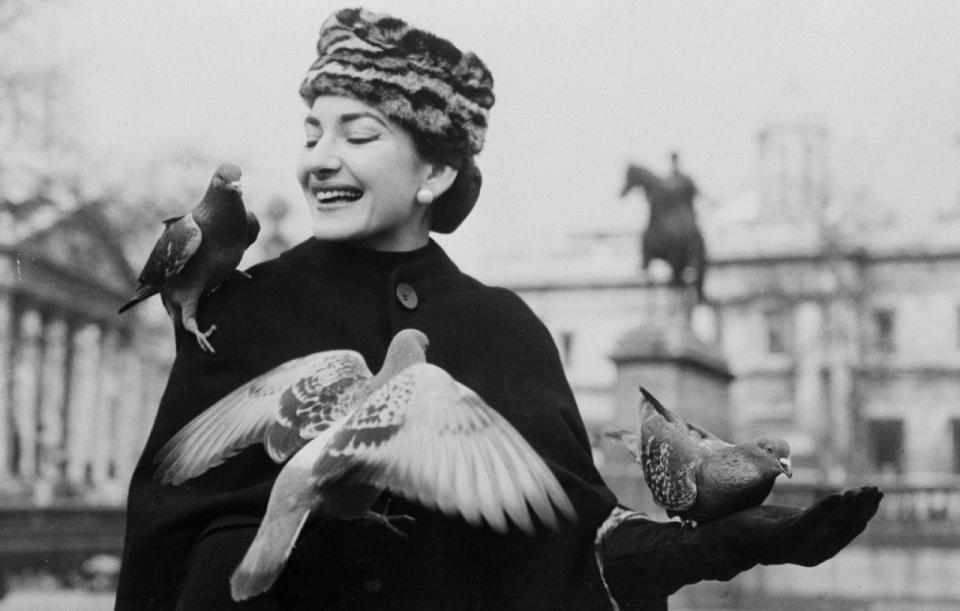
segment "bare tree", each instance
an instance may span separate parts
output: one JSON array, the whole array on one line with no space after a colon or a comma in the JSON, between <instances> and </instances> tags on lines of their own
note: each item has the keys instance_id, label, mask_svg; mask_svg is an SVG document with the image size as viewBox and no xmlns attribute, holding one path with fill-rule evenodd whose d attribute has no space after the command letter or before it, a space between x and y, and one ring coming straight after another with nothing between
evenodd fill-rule
<instances>
[{"instance_id":1,"label":"bare tree","mask_svg":"<svg viewBox=\"0 0 960 611\"><path fill-rule=\"evenodd\" d=\"M66 78L57 67L46 65L32 53L30 38L27 34L39 9L48 7L49 3L32 3L25 0L0 0L0 108L0 201L13 205L18 200L42 193L60 178L76 156L76 146L65 136L69 131L63 128L60 110L63 106Z\"/></svg>"}]
</instances>

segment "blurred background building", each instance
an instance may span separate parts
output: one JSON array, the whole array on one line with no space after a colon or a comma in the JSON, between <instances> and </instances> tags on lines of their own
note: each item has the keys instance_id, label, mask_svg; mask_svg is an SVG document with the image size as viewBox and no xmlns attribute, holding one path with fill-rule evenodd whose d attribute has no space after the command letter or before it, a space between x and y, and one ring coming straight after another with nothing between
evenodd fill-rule
<instances>
[{"instance_id":1,"label":"blurred background building","mask_svg":"<svg viewBox=\"0 0 960 611\"><path fill-rule=\"evenodd\" d=\"M611 428L636 427L640 382L672 408L726 438L741 441L772 432L789 439L796 477L778 482L771 502L807 505L830 491L876 483L887 493L878 517L856 544L816 570L764 566L727 584L704 584L683 590L673 603L691 608L946 609L960 605L960 586L948 576L960 574L960 336L960 222L946 218L921 241L910 241L894 228L857 210L831 208L827 130L820 125L790 123L765 126L758 134L759 204L748 220L727 225L703 214L709 254L705 302L694 305L685 290L666 286L670 270L654 267L639 273L636 230L574 234L545 251L495 256L499 282L519 292L551 329L579 401L605 477L624 502L665 518L649 497L638 468L623 448L602 434Z\"/></svg>"}]
</instances>

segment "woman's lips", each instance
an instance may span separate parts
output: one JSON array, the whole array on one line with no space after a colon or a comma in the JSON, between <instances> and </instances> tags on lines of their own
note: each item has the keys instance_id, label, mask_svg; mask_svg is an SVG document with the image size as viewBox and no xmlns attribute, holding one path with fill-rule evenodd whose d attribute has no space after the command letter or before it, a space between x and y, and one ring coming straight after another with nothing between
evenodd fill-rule
<instances>
[{"instance_id":1,"label":"woman's lips","mask_svg":"<svg viewBox=\"0 0 960 611\"><path fill-rule=\"evenodd\" d=\"M344 203L354 201L360 199L363 195L363 191L354 187L342 186L312 186L311 190L317 200L321 204Z\"/></svg>"}]
</instances>

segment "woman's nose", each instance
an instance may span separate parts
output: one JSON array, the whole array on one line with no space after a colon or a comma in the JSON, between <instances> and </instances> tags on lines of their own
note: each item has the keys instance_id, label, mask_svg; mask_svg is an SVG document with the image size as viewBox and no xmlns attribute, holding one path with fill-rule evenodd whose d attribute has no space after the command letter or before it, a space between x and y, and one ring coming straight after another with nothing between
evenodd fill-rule
<instances>
[{"instance_id":1,"label":"woman's nose","mask_svg":"<svg viewBox=\"0 0 960 611\"><path fill-rule=\"evenodd\" d=\"M309 151L307 158L307 164L310 171L317 173L332 173L338 171L342 165L342 161L339 155L334 142L321 137Z\"/></svg>"}]
</instances>

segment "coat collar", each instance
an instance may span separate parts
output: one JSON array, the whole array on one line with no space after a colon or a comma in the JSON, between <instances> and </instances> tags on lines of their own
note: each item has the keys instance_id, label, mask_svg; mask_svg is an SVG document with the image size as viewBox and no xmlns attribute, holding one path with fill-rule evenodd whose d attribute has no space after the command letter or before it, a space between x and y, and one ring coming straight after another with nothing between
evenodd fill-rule
<instances>
[{"instance_id":1,"label":"coat collar","mask_svg":"<svg viewBox=\"0 0 960 611\"><path fill-rule=\"evenodd\" d=\"M390 252L373 250L342 243L320 241L310 237L282 254L279 259L300 265L304 265L318 269L326 267L339 268L343 267L355 269L359 266L381 269L390 274L404 278L427 278L437 281L440 277L461 275L459 269L440 246L431 238L425 246L415 250L399 252Z\"/></svg>"}]
</instances>

